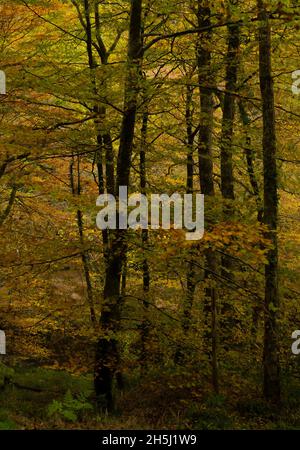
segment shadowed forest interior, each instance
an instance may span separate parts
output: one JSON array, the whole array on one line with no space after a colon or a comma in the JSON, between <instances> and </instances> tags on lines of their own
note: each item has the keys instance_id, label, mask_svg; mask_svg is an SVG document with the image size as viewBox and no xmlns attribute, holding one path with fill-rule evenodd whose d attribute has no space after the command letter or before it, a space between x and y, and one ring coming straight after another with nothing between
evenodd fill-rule
<instances>
[{"instance_id":1,"label":"shadowed forest interior","mask_svg":"<svg viewBox=\"0 0 300 450\"><path fill-rule=\"evenodd\" d=\"M0 429L48 429L71 428L114 429L300 429L300 330L299 275L300 107L300 9L299 0L182 0L0 0L0 328L6 334L6 354L0 356ZM128 195L142 193L149 201L152 195L205 195L205 230L202 239L186 240L186 229L174 225L175 208L170 204L171 228L151 227L150 219L148 228L99 229L95 221L101 208L95 204L100 195L114 196L117 205L120 186L128 187Z\"/></svg>"}]
</instances>

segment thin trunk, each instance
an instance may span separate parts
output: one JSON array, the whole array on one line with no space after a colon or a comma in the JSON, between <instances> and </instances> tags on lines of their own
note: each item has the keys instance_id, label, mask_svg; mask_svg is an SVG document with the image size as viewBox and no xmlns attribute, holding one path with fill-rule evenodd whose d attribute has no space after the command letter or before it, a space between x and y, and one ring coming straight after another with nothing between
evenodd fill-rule
<instances>
[{"instance_id":1,"label":"thin trunk","mask_svg":"<svg viewBox=\"0 0 300 450\"><path fill-rule=\"evenodd\" d=\"M143 279L143 321L141 325L141 356L140 360L141 364L141 370L142 376L145 372L147 367L147 346L149 338L150 325L149 318L149 302L150 278L150 269L146 253L149 243L149 235L148 230L144 229L142 231L142 245L144 254L142 263ZM149 115L147 105L143 115L143 119L141 133L140 165L140 186L142 195L146 195L147 178L146 169L146 154L147 142L148 120Z\"/></svg>"},{"instance_id":2,"label":"thin trunk","mask_svg":"<svg viewBox=\"0 0 300 450\"><path fill-rule=\"evenodd\" d=\"M263 220L268 229L266 236L272 243L272 248L268 251L265 269L265 319L264 342L264 355L263 359L264 373L264 395L267 400L279 406L281 398L280 377L279 347L278 342L278 317L280 305L278 287L278 247L277 236L278 214L278 196L277 177L276 154L276 132L274 98L274 88L272 75L271 54L271 32L268 14L263 0L257 0L258 16L260 20L259 35L259 67L263 114L263 144L264 184L264 215Z\"/></svg>"},{"instance_id":3,"label":"thin trunk","mask_svg":"<svg viewBox=\"0 0 300 450\"><path fill-rule=\"evenodd\" d=\"M262 223L263 217L263 206L258 183L255 173L254 164L254 154L251 143L251 139L248 133L247 128L250 122L250 118L249 118L246 110L244 105L242 101L239 101L239 107L240 115L241 119L246 131L246 144L245 153L247 165L247 170L251 187L252 187L253 194L255 197L257 208L257 216L258 222Z\"/></svg>"},{"instance_id":4,"label":"thin trunk","mask_svg":"<svg viewBox=\"0 0 300 450\"><path fill-rule=\"evenodd\" d=\"M194 188L194 135L192 123L193 119L192 105L193 95L193 88L188 85L187 87L186 110L186 121L187 143L187 147L188 151L187 156L187 175L186 190L187 194L193 194ZM187 273L187 292L183 312L183 327L185 334L190 330L192 311L196 282L195 284L195 266L193 263L193 256L194 252L192 248L189 256L190 260L188 264Z\"/></svg>"},{"instance_id":5,"label":"thin trunk","mask_svg":"<svg viewBox=\"0 0 300 450\"><path fill-rule=\"evenodd\" d=\"M90 317L92 323L95 329L97 324L96 315L94 305L93 289L91 281L89 265L89 257L88 253L85 248L83 217L82 211L78 209L76 214L77 220L77 224L79 236L81 251L81 256L85 279L86 283L87 295L87 299L90 310ZM73 157L70 165L70 179L71 191L73 196L81 196L80 173L80 161L78 156L77 167L77 189L75 185L74 167L75 162Z\"/></svg>"},{"instance_id":6,"label":"thin trunk","mask_svg":"<svg viewBox=\"0 0 300 450\"><path fill-rule=\"evenodd\" d=\"M187 154L186 169L187 173L186 184L186 190L187 194L193 194L194 190L194 140L195 134L193 131L193 111L192 107L193 95L193 87L188 84L187 86L186 101L186 112L185 114L187 139ZM196 285L195 277L194 252L193 247L189 252L188 256L189 260L187 264L187 270L186 295L183 304L182 329L185 336L186 336L190 329L191 325L193 304ZM174 361L178 364L183 364L185 359L185 350L182 344L179 344L175 354Z\"/></svg>"},{"instance_id":7,"label":"thin trunk","mask_svg":"<svg viewBox=\"0 0 300 450\"><path fill-rule=\"evenodd\" d=\"M7 219L10 214L14 204L17 192L17 188L18 189L16 184L13 184L8 202L6 207L2 213L0 215L0 228L4 223L6 219Z\"/></svg>"},{"instance_id":8,"label":"thin trunk","mask_svg":"<svg viewBox=\"0 0 300 450\"><path fill-rule=\"evenodd\" d=\"M249 179L253 194L255 198L257 210L257 219L260 224L263 220L263 204L261 196L258 182L256 176L254 167L255 157L253 149L251 143L251 138L249 134L248 127L250 123L250 119L245 108L244 104L241 99L239 102L239 108L241 120L245 129L245 133L246 137L245 142L245 154L247 167L247 171ZM251 334L255 338L256 334L257 336L259 319L263 308L262 308L261 304L257 304L253 308L252 317L252 321Z\"/></svg>"},{"instance_id":9,"label":"thin trunk","mask_svg":"<svg viewBox=\"0 0 300 450\"><path fill-rule=\"evenodd\" d=\"M74 1L73 3L76 7L80 21L85 31L86 37L86 46L92 86L93 94L95 98L93 108L96 118L94 122L96 132L97 148L95 154L95 159L97 163L98 173L98 184L99 194L103 194L106 188L108 193L114 194L114 186L115 182L114 169L114 160L112 140L110 132L105 130L106 127L105 122L107 113L106 108L97 101L99 94L97 86L95 71L97 67L97 63L93 51L93 29L91 20L92 6L88 0L84 0L83 5L84 10L83 15ZM93 2L93 9L95 21L95 33L98 46L98 55L101 63L104 67L108 62L109 55L101 37L100 28L99 1ZM102 230L103 252L105 262L107 262L109 241L109 230ZM107 89L104 81L100 88L105 91L102 95L104 98ZM103 169L105 165L105 174Z\"/></svg>"},{"instance_id":10,"label":"thin trunk","mask_svg":"<svg viewBox=\"0 0 300 450\"><path fill-rule=\"evenodd\" d=\"M98 182L98 189L99 195L105 194L105 176L103 168L104 167L103 160L103 143L101 133L97 133L97 148L95 156L95 160L97 168ZM104 261L106 262L108 258L109 244L109 230L105 228L102 232L102 237L103 251Z\"/></svg>"}]
</instances>

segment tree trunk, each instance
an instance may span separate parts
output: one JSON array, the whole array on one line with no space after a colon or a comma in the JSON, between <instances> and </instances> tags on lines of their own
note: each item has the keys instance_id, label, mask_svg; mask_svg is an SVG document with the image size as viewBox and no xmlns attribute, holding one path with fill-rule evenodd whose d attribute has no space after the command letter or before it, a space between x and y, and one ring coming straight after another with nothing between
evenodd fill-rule
<instances>
[{"instance_id":1,"label":"tree trunk","mask_svg":"<svg viewBox=\"0 0 300 450\"><path fill-rule=\"evenodd\" d=\"M186 184L186 190L187 194L193 194L194 190L194 140L195 134L193 130L193 114L192 110L193 88L190 84L187 85L186 100L186 112L185 116L186 122L186 130L187 152L186 169L187 173ZM182 322L181 324L183 333L186 336L190 329L192 317L192 311L194 300L195 288L196 288L194 256L194 250L192 247L188 254L188 259L186 277L187 277L186 286L186 295L183 304ZM184 343L180 343L176 351L174 359L176 364L184 364L186 353Z\"/></svg>"},{"instance_id":2,"label":"tree trunk","mask_svg":"<svg viewBox=\"0 0 300 450\"><path fill-rule=\"evenodd\" d=\"M92 7L88 0L84 0L83 5L83 14L75 1L73 3L77 10L78 16L86 35L86 45L90 75L94 100L93 111L96 117L94 121L96 134L97 146L95 154L95 160L97 164L98 174L98 186L99 194L103 194L106 188L108 193L114 194L115 181L114 168L114 158L112 140L110 132L106 130L105 122L107 114L106 107L98 102L99 95L96 78L95 71L97 67L97 62L93 50L93 29L91 19L92 12L93 10L95 21L95 32L97 43L98 55L101 65L105 66L108 62L109 55L100 34L100 25L99 2L95 1ZM103 252L105 262L107 261L109 240L109 230L102 230ZM102 95L105 98L107 88L105 80L101 85ZM105 165L105 175L103 168Z\"/></svg>"},{"instance_id":3,"label":"tree trunk","mask_svg":"<svg viewBox=\"0 0 300 450\"><path fill-rule=\"evenodd\" d=\"M228 44L226 62L226 76L225 91L223 109L221 144L220 146L221 152L221 191L224 203L223 210L225 220L232 220L234 213L234 187L233 164L232 158L233 154L233 140L235 109L235 95L237 91L237 81L239 61L240 36L239 25L231 24L231 16L232 0L229 0L228 7L227 21L230 23L227 28L228 30ZM221 322L221 326L223 337L223 342L228 349L228 343L232 342L232 334L238 322L232 305L226 298L223 302L221 312L222 317ZM235 265L233 259L228 256L224 255L221 260L222 266L222 275L229 279L233 278L233 273Z\"/></svg>"},{"instance_id":4,"label":"tree trunk","mask_svg":"<svg viewBox=\"0 0 300 450\"><path fill-rule=\"evenodd\" d=\"M189 85L187 86L186 105L186 128L187 138L187 169L186 190L187 194L193 194L194 190L194 144L193 119L192 105L193 95L193 87ZM187 276L186 297L183 310L183 320L182 324L184 332L187 333L190 329L195 289L196 285L195 280L195 267L193 263L193 257L194 251L192 248L189 254L189 259L187 271Z\"/></svg>"},{"instance_id":5,"label":"tree trunk","mask_svg":"<svg viewBox=\"0 0 300 450\"><path fill-rule=\"evenodd\" d=\"M264 215L263 220L268 229L266 236L272 243L272 248L268 251L265 269L265 319L264 342L264 355L263 359L264 373L264 395L267 400L279 406L281 397L280 378L279 346L278 343L278 318L280 302L279 303L278 280L278 252L277 233L278 211L278 197L276 155L276 131L275 118L274 95L271 60L271 31L269 22L268 13L262 0L257 0L258 13L260 21L259 34L259 63L260 85L262 99L263 117L263 153L264 175Z\"/></svg>"},{"instance_id":6,"label":"tree trunk","mask_svg":"<svg viewBox=\"0 0 300 450\"><path fill-rule=\"evenodd\" d=\"M105 396L107 409L111 411L114 407L112 391L113 379L119 365L119 357L117 335L120 324L121 287L120 282L124 259L126 255L127 246L126 242L127 230L116 230L112 235L107 265L103 298L103 307L100 319L101 331L101 336L97 343L94 378L95 392L100 401L101 394ZM142 20L142 0L131 0L130 22L129 29L127 76L124 95L124 111L121 129L117 167L116 194L121 186L128 186L130 173L135 123L136 122L137 102L140 85L140 66L142 55L142 40L141 36Z\"/></svg>"},{"instance_id":7,"label":"tree trunk","mask_svg":"<svg viewBox=\"0 0 300 450\"><path fill-rule=\"evenodd\" d=\"M234 199L234 183L232 157L232 146L235 110L235 96L237 88L238 61L240 41L239 25L228 25L228 45L226 63L226 79L224 100L222 125L221 148L221 190L223 198L232 202ZM230 217L232 213L232 205L228 204L227 206L225 203L225 214L227 211ZM228 21L230 21L231 15L229 10L228 17ZM229 8L231 8L231 3L229 0Z\"/></svg>"},{"instance_id":8,"label":"tree trunk","mask_svg":"<svg viewBox=\"0 0 300 450\"><path fill-rule=\"evenodd\" d=\"M87 295L87 299L90 310L90 316L93 327L96 328L97 321L96 320L96 315L95 311L94 302L93 288L90 275L89 258L88 252L85 248L84 230L83 219L83 213L79 208L76 215L77 217L77 224L80 243L81 249L81 256L85 279L86 283ZM73 157L70 164L70 182L72 195L75 197L77 194L78 198L81 194L80 171L80 161L78 156L77 163L77 190L75 185L74 168L74 164L75 162Z\"/></svg>"},{"instance_id":9,"label":"tree trunk","mask_svg":"<svg viewBox=\"0 0 300 450\"><path fill-rule=\"evenodd\" d=\"M241 120L245 129L245 154L247 167L247 171L250 183L252 189L252 193L255 198L257 210L257 219L259 223L263 223L263 203L258 183L255 172L255 157L251 142L251 138L248 130L248 126L250 122L250 119L245 108L244 104L241 99L239 102L239 108ZM254 339L257 335L260 316L263 309L261 304L257 301L253 308L252 317L251 335Z\"/></svg>"},{"instance_id":10,"label":"tree trunk","mask_svg":"<svg viewBox=\"0 0 300 450\"><path fill-rule=\"evenodd\" d=\"M141 370L142 376L145 372L147 367L147 353L150 328L149 313L149 302L150 278L150 270L148 261L145 251L146 253L149 243L149 235L148 230L144 229L142 232L142 245L144 254L142 263L143 281L143 320L141 326L141 355L140 359L141 365ZM147 178L146 171L146 157L147 139L148 119L149 115L148 110L147 100L143 99L146 104L146 109L143 114L143 119L142 123L141 136L140 161L140 185L142 194L146 195Z\"/></svg>"},{"instance_id":11,"label":"tree trunk","mask_svg":"<svg viewBox=\"0 0 300 450\"><path fill-rule=\"evenodd\" d=\"M244 128L245 126L246 142L245 153L247 165L247 170L251 187L252 187L253 194L255 197L257 208L257 219L260 224L263 220L263 206L259 186L255 173L254 165L255 157L251 143L251 138L248 133L248 126L250 122L250 119L245 108L244 104L242 100L239 100L239 107L240 115Z\"/></svg>"},{"instance_id":12,"label":"tree trunk","mask_svg":"<svg viewBox=\"0 0 300 450\"><path fill-rule=\"evenodd\" d=\"M211 32L209 31L204 33L200 33L198 37L197 54L198 75L200 91L200 118L198 154L199 158L199 172L201 192L206 196L206 217L210 216L212 207L210 200L214 197L213 165L212 154L213 103L211 58L211 53L210 49L211 41ZM217 263L215 254L210 248L205 252L206 262L206 271L205 278L210 285L206 290L204 309L204 321L207 332L205 334L205 342L209 349L208 353L212 368L212 382L215 392L219 391L218 375L217 352L217 297L214 282L211 278L211 274L217 272ZM198 0L198 28L210 27L211 23L211 13L208 0ZM209 226L210 219L208 218L206 226Z\"/></svg>"}]
</instances>

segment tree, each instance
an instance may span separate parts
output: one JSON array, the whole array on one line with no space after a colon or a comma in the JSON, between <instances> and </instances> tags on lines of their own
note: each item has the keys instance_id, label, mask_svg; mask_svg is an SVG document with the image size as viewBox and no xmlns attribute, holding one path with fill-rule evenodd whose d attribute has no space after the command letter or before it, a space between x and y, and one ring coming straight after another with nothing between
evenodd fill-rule
<instances>
[{"instance_id":1,"label":"tree","mask_svg":"<svg viewBox=\"0 0 300 450\"><path fill-rule=\"evenodd\" d=\"M273 80L272 74L271 55L271 32L269 20L269 14L263 0L257 0L258 16L260 20L259 35L259 64L260 86L262 99L263 119L263 141L264 187L264 210L263 221L267 228L266 237L272 242L272 248L268 251L267 258L267 263L265 267L265 300L264 361L264 394L266 399L278 405L280 404L281 395L280 382L280 371L278 337L278 317L280 304L278 286L278 247L277 236L278 214L278 195L277 178L276 155L276 133Z\"/></svg>"},{"instance_id":2,"label":"tree","mask_svg":"<svg viewBox=\"0 0 300 450\"><path fill-rule=\"evenodd\" d=\"M112 391L113 378L118 368L119 358L116 334L120 325L120 304L121 300L120 283L123 263L126 255L126 230L117 229L113 235L107 263L104 291L104 301L100 319L100 323L103 336L98 340L96 354L94 382L97 396L105 395L108 410L112 410L114 406ZM138 96L140 89L140 66L142 55L142 0L132 0L131 3L128 44L128 61L126 82L124 94L124 111L121 128L120 141L117 164L116 187L115 192L119 192L119 187L129 185L133 141L136 118Z\"/></svg>"},{"instance_id":3,"label":"tree","mask_svg":"<svg viewBox=\"0 0 300 450\"><path fill-rule=\"evenodd\" d=\"M210 47L211 30L203 33L199 33L197 51L198 77L200 92L200 114L199 137L198 153L199 167L199 173L201 192L206 196L207 202L212 203L212 199L215 194L213 174L212 138L214 105L213 104L213 90L212 86L213 82L212 59ZM212 381L215 392L219 391L217 351L217 292L214 286L213 274L217 273L217 265L216 256L210 247L206 252L206 278L211 285L206 290L206 298L204 306L205 323L208 330L210 330L208 337L211 342L211 348L208 353L212 364ZM197 12L198 28L210 28L211 24L211 11L208 0L198 0L198 8ZM207 217L207 225L210 226L210 221ZM211 209L212 205L210 205L210 210L207 215L211 214Z\"/></svg>"},{"instance_id":4,"label":"tree","mask_svg":"<svg viewBox=\"0 0 300 450\"><path fill-rule=\"evenodd\" d=\"M235 200L234 187L233 158L233 146L234 124L238 74L240 45L240 25L233 20L237 13L239 6L238 2L227 1L227 15L228 27L226 64L225 85L225 90L223 104L222 127L220 147L221 171L221 191L224 202L223 213L224 211L224 220L231 220L234 216L234 198ZM235 324L234 315L234 310L228 302L224 301L222 306L222 326L225 330L224 335L226 340L232 332L232 328ZM234 262L231 256L223 255L221 263L222 265L222 273L225 277L229 278L233 276Z\"/></svg>"}]
</instances>

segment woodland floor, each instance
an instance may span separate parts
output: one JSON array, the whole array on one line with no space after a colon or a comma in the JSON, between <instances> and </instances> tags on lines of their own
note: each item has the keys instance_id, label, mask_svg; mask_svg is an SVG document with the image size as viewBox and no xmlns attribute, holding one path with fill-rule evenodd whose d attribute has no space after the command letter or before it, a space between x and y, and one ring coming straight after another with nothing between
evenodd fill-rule
<instances>
[{"instance_id":1,"label":"woodland floor","mask_svg":"<svg viewBox=\"0 0 300 450\"><path fill-rule=\"evenodd\" d=\"M239 396L231 393L219 395L206 395L202 393L200 385L197 393L195 388L194 399L189 398L187 390L177 385L175 377L167 374L163 376L154 373L138 385L136 380L126 380L127 388L120 394L116 413L110 416L103 412L97 412L94 406L91 375L73 376L64 371L21 367L16 367L11 379L11 384L2 389L0 396L0 429L151 429L294 429L300 429L300 383L292 385L287 382L284 387L285 400L281 412L276 412L258 397L254 398L254 392L249 392L249 397L240 401Z\"/></svg>"}]
</instances>

